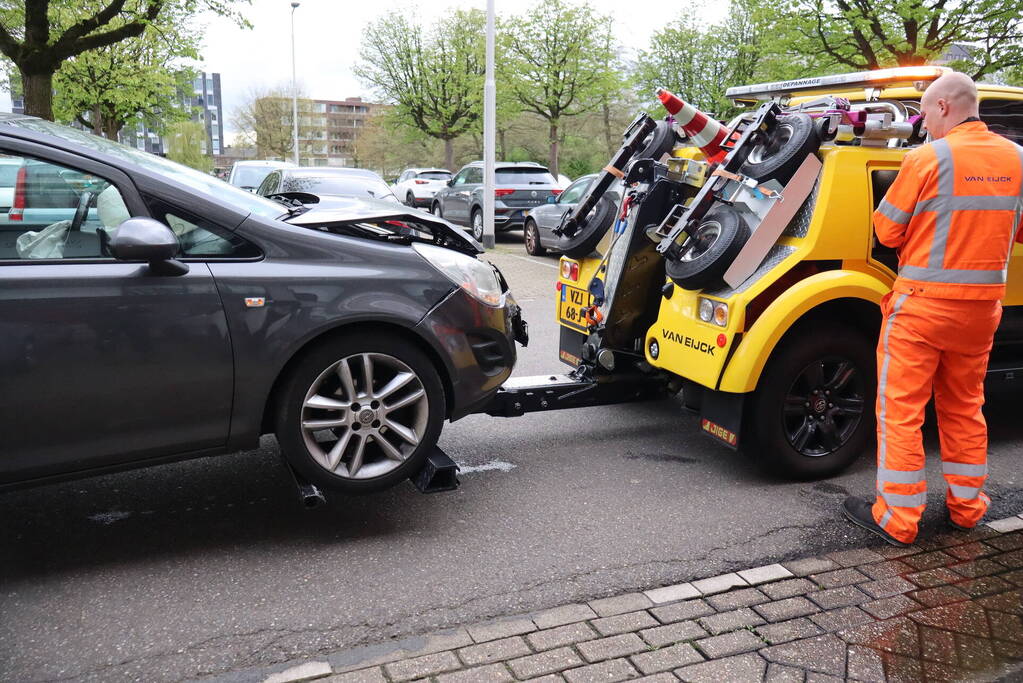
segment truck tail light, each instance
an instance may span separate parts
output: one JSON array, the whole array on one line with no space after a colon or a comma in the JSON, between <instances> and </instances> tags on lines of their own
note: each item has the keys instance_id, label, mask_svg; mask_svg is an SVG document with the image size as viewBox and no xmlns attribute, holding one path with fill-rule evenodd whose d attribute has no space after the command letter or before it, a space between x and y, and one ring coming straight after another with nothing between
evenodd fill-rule
<instances>
[{"instance_id":1,"label":"truck tail light","mask_svg":"<svg viewBox=\"0 0 1023 683\"><path fill-rule=\"evenodd\" d=\"M516 191L513 189L495 189L495 197L500 197L504 196L509 195Z\"/></svg>"},{"instance_id":2,"label":"truck tail light","mask_svg":"<svg viewBox=\"0 0 1023 683\"><path fill-rule=\"evenodd\" d=\"M579 277L579 264L573 261L563 260L561 262L561 276L563 279L570 280L574 282L578 281Z\"/></svg>"},{"instance_id":3,"label":"truck tail light","mask_svg":"<svg viewBox=\"0 0 1023 683\"><path fill-rule=\"evenodd\" d=\"M23 220L23 212L25 208L26 200L26 183L27 173L24 165L18 169L11 208L8 215L8 219L12 221L19 221Z\"/></svg>"}]
</instances>

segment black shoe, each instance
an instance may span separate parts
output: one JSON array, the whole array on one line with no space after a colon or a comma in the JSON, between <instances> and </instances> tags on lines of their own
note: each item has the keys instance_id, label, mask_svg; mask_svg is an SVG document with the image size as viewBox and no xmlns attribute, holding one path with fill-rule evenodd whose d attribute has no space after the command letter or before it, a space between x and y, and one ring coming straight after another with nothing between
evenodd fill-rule
<instances>
[{"instance_id":1,"label":"black shoe","mask_svg":"<svg viewBox=\"0 0 1023 683\"><path fill-rule=\"evenodd\" d=\"M893 546L902 547L909 547L911 544L900 541L888 533L875 522L872 512L872 505L868 502L861 498L850 496L843 503L842 510L845 517L851 522L862 528L879 536Z\"/></svg>"}]
</instances>

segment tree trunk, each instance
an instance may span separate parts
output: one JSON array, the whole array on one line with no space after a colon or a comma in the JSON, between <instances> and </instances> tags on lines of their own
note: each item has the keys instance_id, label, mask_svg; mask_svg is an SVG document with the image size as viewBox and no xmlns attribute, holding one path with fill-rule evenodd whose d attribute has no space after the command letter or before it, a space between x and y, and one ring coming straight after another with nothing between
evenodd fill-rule
<instances>
[{"instance_id":1,"label":"tree trunk","mask_svg":"<svg viewBox=\"0 0 1023 683\"><path fill-rule=\"evenodd\" d=\"M104 118L103 127L104 125L104 134L106 138L117 142L120 131L123 127L123 123L115 118Z\"/></svg>"},{"instance_id":2,"label":"tree trunk","mask_svg":"<svg viewBox=\"0 0 1023 683\"><path fill-rule=\"evenodd\" d=\"M557 120L550 120L549 137L550 146L549 157L549 162L548 167L551 174L557 178L559 171L558 162L560 142L558 124Z\"/></svg>"},{"instance_id":3,"label":"tree trunk","mask_svg":"<svg viewBox=\"0 0 1023 683\"><path fill-rule=\"evenodd\" d=\"M499 152L498 159L503 160L507 159L506 140L506 131L502 129L497 130L498 152Z\"/></svg>"},{"instance_id":4,"label":"tree trunk","mask_svg":"<svg viewBox=\"0 0 1023 683\"><path fill-rule=\"evenodd\" d=\"M444 168L450 170L454 170L454 163L453 159L454 155L453 143L453 139L444 139Z\"/></svg>"},{"instance_id":5,"label":"tree trunk","mask_svg":"<svg viewBox=\"0 0 1023 683\"><path fill-rule=\"evenodd\" d=\"M29 73L21 71L22 84L24 99L24 114L35 116L52 121L53 117L52 104L53 70L46 73Z\"/></svg>"},{"instance_id":6,"label":"tree trunk","mask_svg":"<svg viewBox=\"0 0 1023 683\"><path fill-rule=\"evenodd\" d=\"M610 158L614 153L616 149L612 147L613 141L610 120L610 107L606 99L602 108L605 139L607 151L607 156Z\"/></svg>"},{"instance_id":7,"label":"tree trunk","mask_svg":"<svg viewBox=\"0 0 1023 683\"><path fill-rule=\"evenodd\" d=\"M103 132L103 120L101 106L98 102L93 107L91 114L92 131L94 135L102 136Z\"/></svg>"}]
</instances>

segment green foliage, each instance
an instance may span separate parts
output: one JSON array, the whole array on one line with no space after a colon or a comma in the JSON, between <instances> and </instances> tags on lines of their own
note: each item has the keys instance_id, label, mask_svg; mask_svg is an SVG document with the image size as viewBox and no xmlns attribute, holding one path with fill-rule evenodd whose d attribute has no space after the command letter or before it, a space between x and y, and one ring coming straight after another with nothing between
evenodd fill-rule
<instances>
[{"instance_id":1,"label":"green foliage","mask_svg":"<svg viewBox=\"0 0 1023 683\"><path fill-rule=\"evenodd\" d=\"M238 3L248 4L249 0L0 0L0 52L13 62L19 73L24 92L26 113L53 119L52 103L53 77L64 62L78 55L140 36L161 22L166 26L176 26L183 19L207 12L229 17L242 26L249 26L237 8Z\"/></svg>"},{"instance_id":2,"label":"green foliage","mask_svg":"<svg viewBox=\"0 0 1023 683\"><path fill-rule=\"evenodd\" d=\"M167 147L167 157L172 160L204 172L210 172L213 167L212 159L203 151L206 140L206 132L204 127L200 122L182 121L171 125L168 129L166 137Z\"/></svg>"},{"instance_id":3,"label":"green foliage","mask_svg":"<svg viewBox=\"0 0 1023 683\"><path fill-rule=\"evenodd\" d=\"M293 113L295 109L290 87L280 86L273 88L256 88L249 91L243 103L233 111L232 122L243 144L255 147L259 158L292 160L293 154ZM312 118L321 116L313 111L313 101L301 92L297 92L298 130L300 141L300 154L309 150L302 150L301 142L323 131L325 126L313 123Z\"/></svg>"},{"instance_id":4,"label":"green foliage","mask_svg":"<svg viewBox=\"0 0 1023 683\"><path fill-rule=\"evenodd\" d=\"M896 2L880 2L873 0L786 0L781 7L790 20L779 25L777 40L799 54L813 56L818 65L833 70L860 70L894 66L919 65L943 58L954 45L965 46L970 55L956 66L975 78L1023 63L1023 0L940 0L928 3L921 0L900 0Z\"/></svg>"},{"instance_id":5,"label":"green foliage","mask_svg":"<svg viewBox=\"0 0 1023 683\"><path fill-rule=\"evenodd\" d=\"M611 97L620 81L616 68L617 64L611 18L600 14L585 5L571 5L563 0L540 0L521 15L502 22L502 58L497 62L501 81L524 111L534 114L548 123L549 156L548 163L553 173L558 173L559 145L562 133L560 127L564 120L596 109Z\"/></svg>"},{"instance_id":6,"label":"green foliage","mask_svg":"<svg viewBox=\"0 0 1023 683\"><path fill-rule=\"evenodd\" d=\"M426 136L446 141L447 164L453 164L451 140L474 129L482 115L485 15L478 10L457 10L426 30L415 19L395 10L369 25L364 32L360 61L354 72L384 100L394 104L396 115L408 121Z\"/></svg>"}]
</instances>

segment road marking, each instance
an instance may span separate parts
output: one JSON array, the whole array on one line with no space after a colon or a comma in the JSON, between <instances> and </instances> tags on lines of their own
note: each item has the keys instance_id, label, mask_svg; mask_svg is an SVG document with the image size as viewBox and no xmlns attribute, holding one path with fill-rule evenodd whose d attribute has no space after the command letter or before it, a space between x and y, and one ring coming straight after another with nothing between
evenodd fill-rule
<instances>
[{"instance_id":1,"label":"road marking","mask_svg":"<svg viewBox=\"0 0 1023 683\"><path fill-rule=\"evenodd\" d=\"M559 269L559 265L555 265L553 264L535 260L531 258L521 256L514 254L501 252L497 252L503 255L537 265L545 266L557 270Z\"/></svg>"},{"instance_id":2,"label":"road marking","mask_svg":"<svg viewBox=\"0 0 1023 683\"><path fill-rule=\"evenodd\" d=\"M495 471L508 472L517 467L514 464L502 461L492 461L494 462L485 463L481 465L469 466L459 465L459 474L465 474L489 471Z\"/></svg>"},{"instance_id":3,"label":"road marking","mask_svg":"<svg viewBox=\"0 0 1023 683\"><path fill-rule=\"evenodd\" d=\"M89 516L88 519L105 525L109 525L128 518L134 513L130 512L116 511L110 511L112 512L99 513Z\"/></svg>"}]
</instances>

